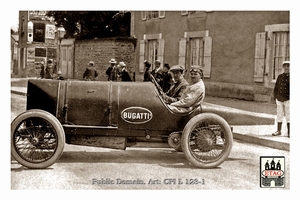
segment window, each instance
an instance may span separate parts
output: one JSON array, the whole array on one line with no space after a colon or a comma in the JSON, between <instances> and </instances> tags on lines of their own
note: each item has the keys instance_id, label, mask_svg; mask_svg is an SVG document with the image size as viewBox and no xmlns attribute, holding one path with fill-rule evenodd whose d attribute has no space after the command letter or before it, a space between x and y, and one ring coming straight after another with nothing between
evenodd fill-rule
<instances>
[{"instance_id":1,"label":"window","mask_svg":"<svg viewBox=\"0 0 300 200\"><path fill-rule=\"evenodd\" d=\"M290 37L289 24L273 24L271 25L265 25L265 32L256 33L255 55L254 76L254 82L258 82L263 83L264 81L267 86L270 81L274 83L277 77L282 71L282 62L286 60L290 60L290 51L289 53L290 45Z\"/></svg>"},{"instance_id":2,"label":"window","mask_svg":"<svg viewBox=\"0 0 300 200\"><path fill-rule=\"evenodd\" d=\"M153 67L154 65L155 60L160 60L161 62L161 68L164 62L164 46L165 42L163 38L162 40L162 35L161 33L159 34L145 34L143 40L140 40L139 58L139 72L144 72L144 60L146 60L152 64L151 66Z\"/></svg>"},{"instance_id":3,"label":"window","mask_svg":"<svg viewBox=\"0 0 300 200\"><path fill-rule=\"evenodd\" d=\"M211 10L203 11L199 11L199 10L197 11L181 11L181 15L184 16L188 16L188 18L206 17L206 14L209 13L214 12Z\"/></svg>"},{"instance_id":4,"label":"window","mask_svg":"<svg viewBox=\"0 0 300 200\"><path fill-rule=\"evenodd\" d=\"M289 45L289 32L275 32L273 33L274 41L274 49L273 60L274 60L272 68L273 69L272 78L274 81L281 72L282 74L282 65L283 61L289 60Z\"/></svg>"},{"instance_id":5,"label":"window","mask_svg":"<svg viewBox=\"0 0 300 200\"><path fill-rule=\"evenodd\" d=\"M195 14L196 13L200 11L189 11L189 15Z\"/></svg>"},{"instance_id":6,"label":"window","mask_svg":"<svg viewBox=\"0 0 300 200\"><path fill-rule=\"evenodd\" d=\"M148 11L147 14L148 19L158 18L159 16L159 15L158 11Z\"/></svg>"},{"instance_id":7,"label":"window","mask_svg":"<svg viewBox=\"0 0 300 200\"><path fill-rule=\"evenodd\" d=\"M203 38L191 38L190 43L191 41L191 46L190 53L191 51L190 65L199 65L203 67L204 49L204 42Z\"/></svg>"},{"instance_id":8,"label":"window","mask_svg":"<svg viewBox=\"0 0 300 200\"><path fill-rule=\"evenodd\" d=\"M181 11L181 15L188 15L188 11Z\"/></svg>"},{"instance_id":9,"label":"window","mask_svg":"<svg viewBox=\"0 0 300 200\"><path fill-rule=\"evenodd\" d=\"M141 15L142 20L146 20L155 19L164 18L165 16L165 11L143 11L142 10Z\"/></svg>"},{"instance_id":10,"label":"window","mask_svg":"<svg viewBox=\"0 0 300 200\"><path fill-rule=\"evenodd\" d=\"M212 39L209 35L209 31L208 30L204 31L185 32L184 37L180 39L179 44L179 52L178 59L179 57L178 63L183 66L184 66L187 71L188 71L191 65L199 65L204 68L203 69L204 77L206 78L210 78L211 72L211 61L212 43ZM188 79L189 73L186 74L186 75Z\"/></svg>"},{"instance_id":11,"label":"window","mask_svg":"<svg viewBox=\"0 0 300 200\"><path fill-rule=\"evenodd\" d=\"M146 60L152 64L151 66L153 67L154 65L155 60L159 59L158 58L158 41L156 40L148 40L146 55Z\"/></svg>"}]
</instances>

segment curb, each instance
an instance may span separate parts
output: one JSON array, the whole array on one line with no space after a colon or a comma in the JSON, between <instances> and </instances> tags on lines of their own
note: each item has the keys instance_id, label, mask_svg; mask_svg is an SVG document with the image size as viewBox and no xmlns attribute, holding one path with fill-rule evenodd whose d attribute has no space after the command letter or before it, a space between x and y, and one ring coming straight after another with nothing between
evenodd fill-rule
<instances>
[{"instance_id":1,"label":"curb","mask_svg":"<svg viewBox=\"0 0 300 200\"><path fill-rule=\"evenodd\" d=\"M26 96L27 94L28 93L20 91L12 90L11 89L11 93L19 95Z\"/></svg>"},{"instance_id":2,"label":"curb","mask_svg":"<svg viewBox=\"0 0 300 200\"><path fill-rule=\"evenodd\" d=\"M256 144L262 146L264 146L281 150L290 151L290 145L291 144L282 142L270 140L264 138L252 136L251 135L247 135L233 132L233 138L237 140L243 141L249 143Z\"/></svg>"}]
</instances>

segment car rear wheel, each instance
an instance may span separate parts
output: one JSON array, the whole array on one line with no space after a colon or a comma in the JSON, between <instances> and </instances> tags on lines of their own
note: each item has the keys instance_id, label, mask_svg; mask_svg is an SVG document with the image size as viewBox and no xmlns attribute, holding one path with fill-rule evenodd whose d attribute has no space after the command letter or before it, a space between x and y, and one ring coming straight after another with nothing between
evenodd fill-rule
<instances>
[{"instance_id":1,"label":"car rear wheel","mask_svg":"<svg viewBox=\"0 0 300 200\"><path fill-rule=\"evenodd\" d=\"M230 126L228 124L223 118L215 114L211 113L204 113L195 116L187 123L183 131L181 140L181 144L182 150L189 161L195 166L201 168L214 168L222 164L229 155L231 151L233 142L233 138Z\"/></svg>"},{"instance_id":2,"label":"car rear wheel","mask_svg":"<svg viewBox=\"0 0 300 200\"><path fill-rule=\"evenodd\" d=\"M15 118L11 124L11 152L14 159L25 167L38 169L41 168L46 168L55 163L55 162L62 155L65 141L65 136L63 128L59 121L51 114L45 111L41 110L29 110L22 113Z\"/></svg>"}]
</instances>

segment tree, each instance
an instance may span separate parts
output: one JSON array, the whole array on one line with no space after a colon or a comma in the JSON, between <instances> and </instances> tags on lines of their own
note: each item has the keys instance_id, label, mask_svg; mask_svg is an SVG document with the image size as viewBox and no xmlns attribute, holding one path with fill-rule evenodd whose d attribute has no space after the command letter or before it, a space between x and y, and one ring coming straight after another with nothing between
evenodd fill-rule
<instances>
[{"instance_id":1,"label":"tree","mask_svg":"<svg viewBox=\"0 0 300 200\"><path fill-rule=\"evenodd\" d=\"M87 39L109 37L113 37L117 36L128 37L130 36L130 19L131 15L130 12L124 11L48 11L47 16L49 17L53 17L55 22L56 22L56 26L62 26L65 28L66 32L65 38Z\"/></svg>"}]
</instances>

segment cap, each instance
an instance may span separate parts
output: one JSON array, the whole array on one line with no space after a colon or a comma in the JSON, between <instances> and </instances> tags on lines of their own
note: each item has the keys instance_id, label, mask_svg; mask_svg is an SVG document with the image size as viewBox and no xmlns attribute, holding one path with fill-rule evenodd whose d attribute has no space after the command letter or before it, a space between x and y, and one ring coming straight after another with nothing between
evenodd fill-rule
<instances>
[{"instance_id":1,"label":"cap","mask_svg":"<svg viewBox=\"0 0 300 200\"><path fill-rule=\"evenodd\" d=\"M119 62L119 66L121 67L125 67L127 65L123 62Z\"/></svg>"},{"instance_id":2,"label":"cap","mask_svg":"<svg viewBox=\"0 0 300 200\"><path fill-rule=\"evenodd\" d=\"M283 65L286 64L290 64L290 61L285 61L281 64Z\"/></svg>"},{"instance_id":3,"label":"cap","mask_svg":"<svg viewBox=\"0 0 300 200\"><path fill-rule=\"evenodd\" d=\"M170 69L170 68L169 64L165 63L164 66L165 67L168 69Z\"/></svg>"},{"instance_id":4,"label":"cap","mask_svg":"<svg viewBox=\"0 0 300 200\"><path fill-rule=\"evenodd\" d=\"M155 60L155 63L161 63L160 60Z\"/></svg>"},{"instance_id":5,"label":"cap","mask_svg":"<svg viewBox=\"0 0 300 200\"><path fill-rule=\"evenodd\" d=\"M117 63L117 61L113 58L108 62L111 63Z\"/></svg>"},{"instance_id":6,"label":"cap","mask_svg":"<svg viewBox=\"0 0 300 200\"><path fill-rule=\"evenodd\" d=\"M202 73L203 69L201 66L197 65L192 65L190 68L190 72L193 72L191 71Z\"/></svg>"},{"instance_id":7,"label":"cap","mask_svg":"<svg viewBox=\"0 0 300 200\"><path fill-rule=\"evenodd\" d=\"M172 66L170 69L170 71L182 71L183 73L184 69L181 65L174 65L176 66Z\"/></svg>"},{"instance_id":8,"label":"cap","mask_svg":"<svg viewBox=\"0 0 300 200\"><path fill-rule=\"evenodd\" d=\"M89 61L89 63L87 64L94 66L94 62L93 61Z\"/></svg>"},{"instance_id":9,"label":"cap","mask_svg":"<svg viewBox=\"0 0 300 200\"><path fill-rule=\"evenodd\" d=\"M144 63L146 67L150 67L152 65L146 60L145 59Z\"/></svg>"}]
</instances>

